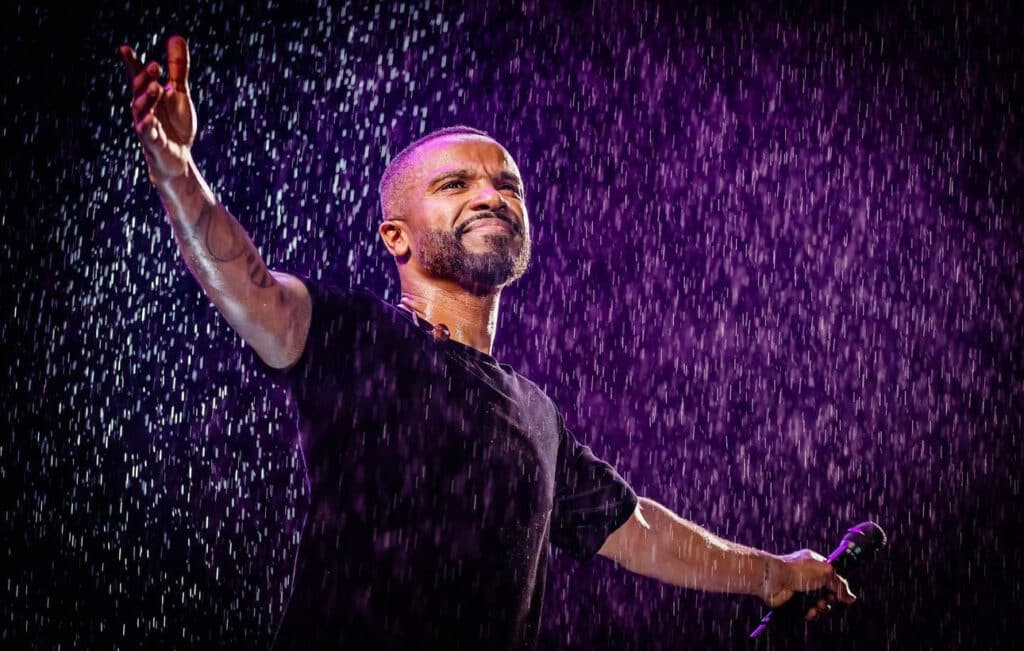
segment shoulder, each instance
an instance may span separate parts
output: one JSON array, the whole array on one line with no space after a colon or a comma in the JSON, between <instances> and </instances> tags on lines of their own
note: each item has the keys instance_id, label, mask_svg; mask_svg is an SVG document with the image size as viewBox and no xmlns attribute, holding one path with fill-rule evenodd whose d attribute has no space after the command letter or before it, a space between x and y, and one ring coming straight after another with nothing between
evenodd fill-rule
<instances>
[{"instance_id":1,"label":"shoulder","mask_svg":"<svg viewBox=\"0 0 1024 651\"><path fill-rule=\"evenodd\" d=\"M353 339L366 330L373 330L382 322L388 320L389 304L369 289L358 286L349 286L325 279L314 279L307 277L302 277L311 297L311 316L310 337L314 337L325 345Z\"/></svg>"},{"instance_id":2,"label":"shoulder","mask_svg":"<svg viewBox=\"0 0 1024 651\"><path fill-rule=\"evenodd\" d=\"M511 377L517 388L519 395L527 399L533 406L549 413L552 420L557 423L557 427L560 431L564 429L564 421L562 412L542 387L532 380L516 371L512 366L504 363L499 363L500 367Z\"/></svg>"},{"instance_id":3,"label":"shoulder","mask_svg":"<svg viewBox=\"0 0 1024 651\"><path fill-rule=\"evenodd\" d=\"M502 371L503 371L517 383L522 390L532 393L543 399L553 410L558 411L551 399L550 399L545 390L532 380L518 372L511 364L495 361Z\"/></svg>"},{"instance_id":4,"label":"shoulder","mask_svg":"<svg viewBox=\"0 0 1024 651\"><path fill-rule=\"evenodd\" d=\"M382 311L387 309L387 302L369 289L361 286L353 286L345 285L329 279L318 279L302 275L296 275L305 285L311 297L314 311L332 308L336 310L348 308L364 312L369 310Z\"/></svg>"}]
</instances>

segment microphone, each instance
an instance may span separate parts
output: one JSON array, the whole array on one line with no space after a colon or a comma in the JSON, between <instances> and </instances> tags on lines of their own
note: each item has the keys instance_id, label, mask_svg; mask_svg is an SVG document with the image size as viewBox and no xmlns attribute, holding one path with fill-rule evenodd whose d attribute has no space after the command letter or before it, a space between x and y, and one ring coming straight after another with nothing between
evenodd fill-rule
<instances>
[{"instance_id":1,"label":"microphone","mask_svg":"<svg viewBox=\"0 0 1024 651\"><path fill-rule=\"evenodd\" d=\"M850 528L838 546L825 561L834 567L837 574L844 576L863 561L871 560L877 551L886 546L888 538L880 526L868 520ZM809 608L808 600L795 595L781 606L767 613L757 628L750 634L749 638L755 638L765 631L773 621L784 621L804 612Z\"/></svg>"}]
</instances>

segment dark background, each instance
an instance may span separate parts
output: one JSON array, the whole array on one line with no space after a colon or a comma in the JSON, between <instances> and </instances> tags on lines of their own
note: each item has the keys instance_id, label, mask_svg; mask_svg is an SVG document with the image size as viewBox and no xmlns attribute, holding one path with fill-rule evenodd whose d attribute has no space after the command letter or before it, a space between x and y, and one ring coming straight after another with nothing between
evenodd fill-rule
<instances>
[{"instance_id":1,"label":"dark background","mask_svg":"<svg viewBox=\"0 0 1024 651\"><path fill-rule=\"evenodd\" d=\"M117 48L123 41L160 60L167 35L189 38L200 133L193 155L217 194L247 228L272 268L368 286L394 300L397 278L377 236L376 182L390 154L428 130L461 122L492 132L516 156L527 183L535 243L533 269L505 294L495 355L544 387L566 413L569 426L644 494L730 539L782 553L807 546L828 553L850 524L875 519L892 538L886 554L851 580L861 602L812 627L797 626L756 644L745 639L763 612L757 599L681 590L630 574L601 559L581 565L555 551L549 571L542 643L545 648L728 649L823 647L847 649L1015 648L1022 593L1022 238L1024 234L1021 12L1011 2L830 7L697 5L637 1L588 4L414 2L377 7L275 2L257 8L226 3L45 6L17 4L3 16L2 170L5 384L3 399L0 642L15 648L253 647L266 645L281 610L305 501L289 397L266 379L184 268L134 140Z\"/></svg>"}]
</instances>

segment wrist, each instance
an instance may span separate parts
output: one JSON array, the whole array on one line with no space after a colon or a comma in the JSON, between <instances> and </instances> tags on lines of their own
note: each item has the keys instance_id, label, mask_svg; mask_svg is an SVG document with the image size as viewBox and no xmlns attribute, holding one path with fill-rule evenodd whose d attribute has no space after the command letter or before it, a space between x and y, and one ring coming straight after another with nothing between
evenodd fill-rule
<instances>
[{"instance_id":1,"label":"wrist","mask_svg":"<svg viewBox=\"0 0 1024 651\"><path fill-rule=\"evenodd\" d=\"M205 198L212 201L213 195L193 161L189 157L179 170L174 172L158 174L151 166L150 171L150 180L165 204L174 205L179 204L190 205Z\"/></svg>"},{"instance_id":2,"label":"wrist","mask_svg":"<svg viewBox=\"0 0 1024 651\"><path fill-rule=\"evenodd\" d=\"M184 227L189 231L207 206L216 206L218 202L194 163L190 159L183 172L179 174L156 179L151 178L163 205L169 222L175 228Z\"/></svg>"},{"instance_id":3,"label":"wrist","mask_svg":"<svg viewBox=\"0 0 1024 651\"><path fill-rule=\"evenodd\" d=\"M149 180L160 194L174 193L192 185L198 177L198 172L188 151L186 150L182 159L169 166L158 164L147 157Z\"/></svg>"},{"instance_id":4,"label":"wrist","mask_svg":"<svg viewBox=\"0 0 1024 651\"><path fill-rule=\"evenodd\" d=\"M788 567L784 558L769 553L765 553L762 558L763 562L763 575L758 596L767 601L775 594L785 587Z\"/></svg>"}]
</instances>

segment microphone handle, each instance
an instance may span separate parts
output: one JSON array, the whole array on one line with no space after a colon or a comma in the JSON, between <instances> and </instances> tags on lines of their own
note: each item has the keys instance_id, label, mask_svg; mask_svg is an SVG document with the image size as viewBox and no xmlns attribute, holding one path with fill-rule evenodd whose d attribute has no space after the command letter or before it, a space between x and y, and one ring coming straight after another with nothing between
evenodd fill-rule
<instances>
[{"instance_id":1,"label":"microphone handle","mask_svg":"<svg viewBox=\"0 0 1024 651\"><path fill-rule=\"evenodd\" d=\"M824 593L824 589L813 592L799 592L780 606L768 612L761 621L757 628L750 634L749 638L756 638L766 630L773 621L780 621L800 619Z\"/></svg>"}]
</instances>

